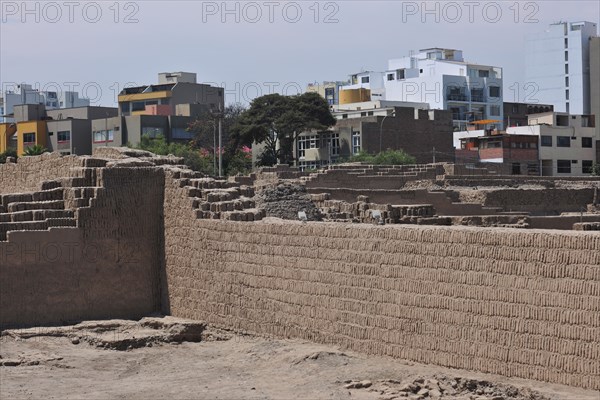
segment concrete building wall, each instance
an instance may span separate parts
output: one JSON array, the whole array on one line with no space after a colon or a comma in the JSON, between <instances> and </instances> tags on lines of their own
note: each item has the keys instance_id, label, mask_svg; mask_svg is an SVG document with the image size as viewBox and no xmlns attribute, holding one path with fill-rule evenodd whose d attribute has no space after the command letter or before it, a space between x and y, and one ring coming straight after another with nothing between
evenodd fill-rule
<instances>
[{"instance_id":1,"label":"concrete building wall","mask_svg":"<svg viewBox=\"0 0 600 400\"><path fill-rule=\"evenodd\" d=\"M352 224L296 223L225 223L194 219L185 188L167 178L165 200L165 248L167 285L163 298L166 311L175 316L202 320L219 326L287 338L297 338L341 346L369 354L385 355L421 362L598 389L600 384L600 360L593 344L600 335L600 311L596 300L600 275L600 235L565 232L533 231L405 226L378 227Z\"/></svg>"},{"instance_id":2,"label":"concrete building wall","mask_svg":"<svg viewBox=\"0 0 600 400\"><path fill-rule=\"evenodd\" d=\"M596 78L600 75L600 37L595 37L590 40L590 94L590 113L595 115L597 138L600 142L600 79ZM600 163L600 154L598 160Z\"/></svg>"},{"instance_id":3,"label":"concrete building wall","mask_svg":"<svg viewBox=\"0 0 600 400\"><path fill-rule=\"evenodd\" d=\"M112 146L116 146L118 147L126 145L128 141L125 131L124 117L116 117L96 119L91 121L91 132L92 150L98 147ZM103 132L111 129L113 133L113 141L106 141L106 134L98 135L103 138L100 141L95 132Z\"/></svg>"},{"instance_id":4,"label":"concrete building wall","mask_svg":"<svg viewBox=\"0 0 600 400\"><path fill-rule=\"evenodd\" d=\"M118 109L113 107L103 107L92 106L88 107L80 107L52 110L47 110L47 116L55 120L61 120L70 118L75 119L84 119L89 120L116 117L118 114Z\"/></svg>"},{"instance_id":5,"label":"concrete building wall","mask_svg":"<svg viewBox=\"0 0 600 400\"><path fill-rule=\"evenodd\" d=\"M50 121L47 122L48 132L48 140L49 150L53 151L57 151L63 154L92 155L92 149L91 120L74 120ZM70 136L70 140L66 141L59 141L58 132L69 132Z\"/></svg>"},{"instance_id":6,"label":"concrete building wall","mask_svg":"<svg viewBox=\"0 0 600 400\"><path fill-rule=\"evenodd\" d=\"M589 58L589 49L590 37L597 36L597 24L590 22L560 22L549 26L545 32L531 35L527 38L526 67L526 80L536 85L535 98L541 103L550 104L554 106L555 111L577 114L590 114L590 98L589 87L590 83Z\"/></svg>"}]
</instances>

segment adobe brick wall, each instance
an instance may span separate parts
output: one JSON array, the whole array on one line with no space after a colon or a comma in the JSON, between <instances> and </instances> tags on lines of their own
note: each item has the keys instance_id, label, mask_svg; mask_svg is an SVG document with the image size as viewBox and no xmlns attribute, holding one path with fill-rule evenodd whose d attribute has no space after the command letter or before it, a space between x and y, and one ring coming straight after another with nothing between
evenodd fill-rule
<instances>
[{"instance_id":1,"label":"adobe brick wall","mask_svg":"<svg viewBox=\"0 0 600 400\"><path fill-rule=\"evenodd\" d=\"M159 288L159 273L161 269L163 242L162 212L164 176L162 170L154 168L107 168L99 170L99 178L104 188L93 201L93 207L79 209L78 228L64 228L33 232L9 232L8 242L0 242L0 328L60 324L70 321L109 318L139 318L160 309Z\"/></svg>"},{"instance_id":2,"label":"adobe brick wall","mask_svg":"<svg viewBox=\"0 0 600 400\"><path fill-rule=\"evenodd\" d=\"M385 355L427 363L591 388L600 390L600 233L525 231L480 228L397 226L379 227L349 224L271 222L237 223L194 219L183 189L167 176L165 188L165 233L166 285L163 289L165 311L175 316L197 319L229 328L288 338L297 338L344 346L363 353Z\"/></svg>"},{"instance_id":3,"label":"adobe brick wall","mask_svg":"<svg viewBox=\"0 0 600 400\"><path fill-rule=\"evenodd\" d=\"M41 181L55 179L59 177L68 177L72 167L82 167L85 163L85 158L76 156L65 156L61 157L59 153L47 153L41 156L31 157L22 157L18 158L17 163L0 164L0 194L11 193L21 193L39 190Z\"/></svg>"}]
</instances>

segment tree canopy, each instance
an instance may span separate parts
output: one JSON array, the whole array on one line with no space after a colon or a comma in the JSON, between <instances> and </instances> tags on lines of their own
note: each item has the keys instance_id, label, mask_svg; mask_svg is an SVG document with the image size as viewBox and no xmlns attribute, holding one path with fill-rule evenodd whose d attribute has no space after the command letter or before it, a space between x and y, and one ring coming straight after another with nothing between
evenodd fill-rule
<instances>
[{"instance_id":1,"label":"tree canopy","mask_svg":"<svg viewBox=\"0 0 600 400\"><path fill-rule=\"evenodd\" d=\"M277 162L284 163L291 163L294 158L293 143L302 132L314 130L324 130L334 125L336 121L330 112L328 103L318 93L306 93L294 96L284 96L277 94L271 94L259 97L252 101L248 110L243 113L233 130L246 142L254 142L263 144L265 149L259 160L260 165L271 165Z\"/></svg>"}]
</instances>

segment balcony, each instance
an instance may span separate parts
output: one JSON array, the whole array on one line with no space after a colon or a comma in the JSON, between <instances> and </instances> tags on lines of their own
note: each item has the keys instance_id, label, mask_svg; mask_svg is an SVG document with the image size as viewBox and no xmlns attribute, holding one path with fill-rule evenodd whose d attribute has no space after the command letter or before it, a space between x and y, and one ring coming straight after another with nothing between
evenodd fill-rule
<instances>
[{"instance_id":1,"label":"balcony","mask_svg":"<svg viewBox=\"0 0 600 400\"><path fill-rule=\"evenodd\" d=\"M460 93L448 93L447 96L447 100L450 101L468 101L466 94Z\"/></svg>"},{"instance_id":2,"label":"balcony","mask_svg":"<svg viewBox=\"0 0 600 400\"><path fill-rule=\"evenodd\" d=\"M477 102L484 103L486 102L485 97L486 96L480 95L472 95L471 98L471 102Z\"/></svg>"}]
</instances>

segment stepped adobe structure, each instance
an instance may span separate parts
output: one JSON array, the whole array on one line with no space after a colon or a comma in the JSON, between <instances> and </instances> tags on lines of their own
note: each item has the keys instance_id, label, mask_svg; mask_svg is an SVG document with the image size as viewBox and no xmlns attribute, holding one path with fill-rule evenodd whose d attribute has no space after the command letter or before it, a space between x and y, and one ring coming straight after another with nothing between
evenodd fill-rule
<instances>
[{"instance_id":1,"label":"stepped adobe structure","mask_svg":"<svg viewBox=\"0 0 600 400\"><path fill-rule=\"evenodd\" d=\"M230 329L285 338L299 338L326 344L335 344L368 354L386 355L407 360L600 390L600 246L599 179L573 179L504 177L491 170L470 170L448 164L396 167L340 166L309 175L284 167L265 169L246 177L215 179L187 169L177 157L157 157L150 153L124 148L101 148L91 157L43 155L0 165L0 327L5 328L64 324L76 321L113 318L140 318L158 312L172 316L194 319ZM319 221L305 222L274 218L291 211L305 211ZM286 207L271 206L281 200Z\"/></svg>"}]
</instances>

